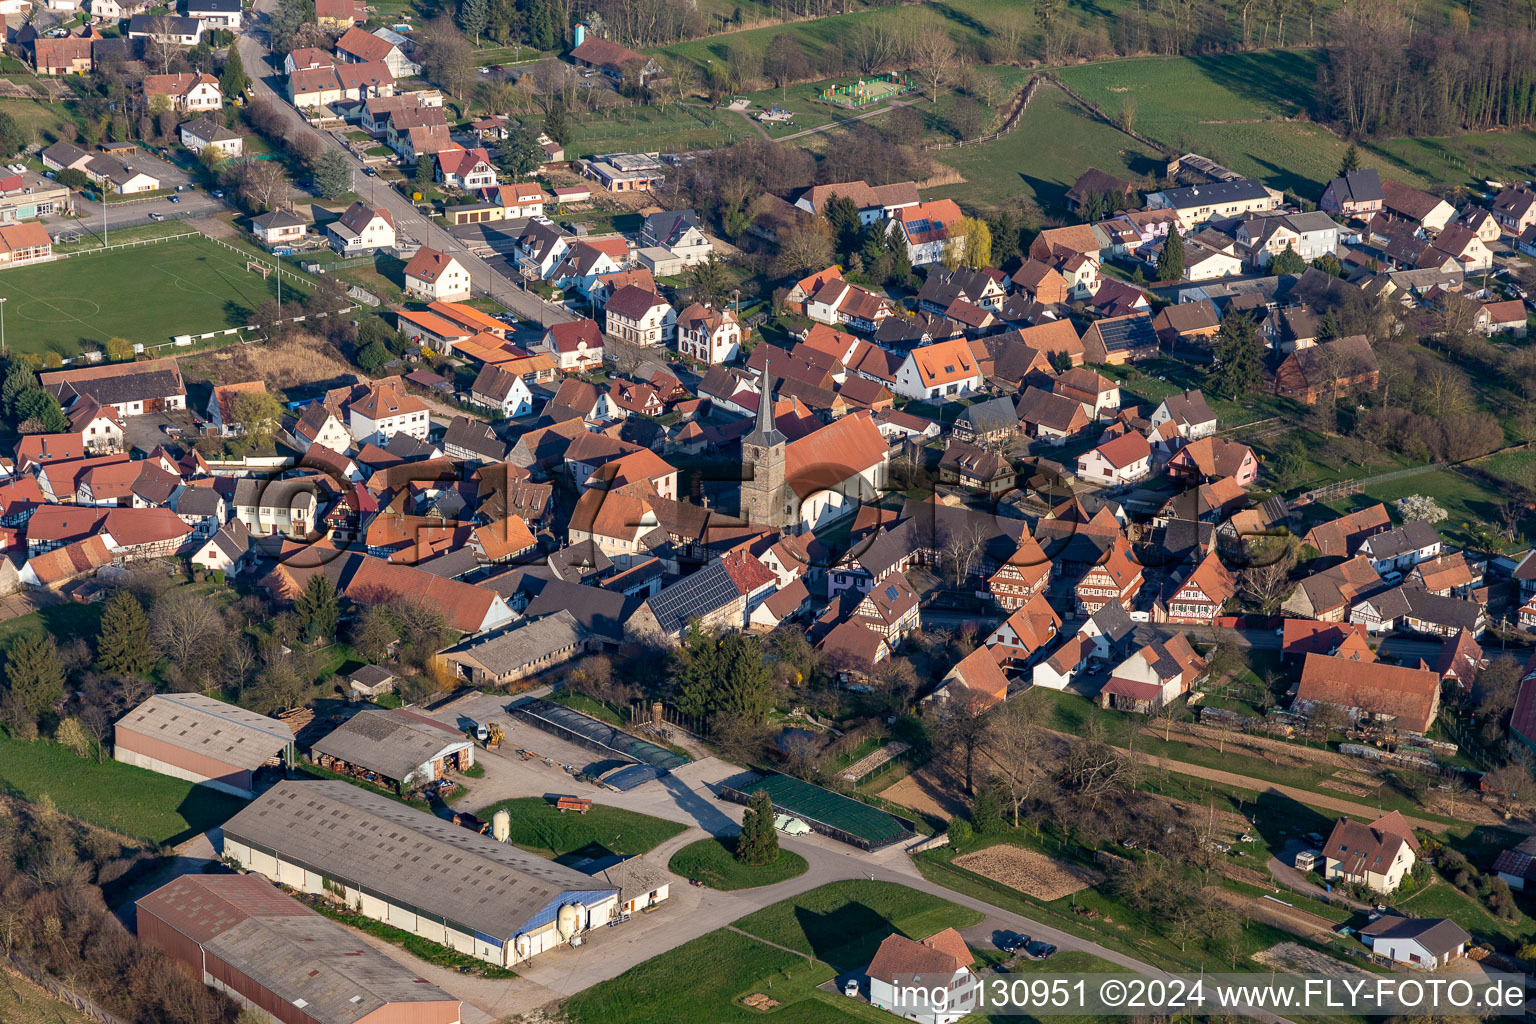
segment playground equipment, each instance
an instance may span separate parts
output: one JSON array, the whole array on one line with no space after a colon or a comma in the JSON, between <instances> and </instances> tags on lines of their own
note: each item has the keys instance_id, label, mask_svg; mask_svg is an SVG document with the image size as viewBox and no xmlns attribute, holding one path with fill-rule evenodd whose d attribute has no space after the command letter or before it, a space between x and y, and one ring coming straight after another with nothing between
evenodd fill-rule
<instances>
[{"instance_id":1,"label":"playground equipment","mask_svg":"<svg viewBox=\"0 0 1536 1024\"><path fill-rule=\"evenodd\" d=\"M862 109L914 90L918 87L902 74L893 72L873 79L860 79L855 84L830 87L817 94L820 101L847 109Z\"/></svg>"}]
</instances>

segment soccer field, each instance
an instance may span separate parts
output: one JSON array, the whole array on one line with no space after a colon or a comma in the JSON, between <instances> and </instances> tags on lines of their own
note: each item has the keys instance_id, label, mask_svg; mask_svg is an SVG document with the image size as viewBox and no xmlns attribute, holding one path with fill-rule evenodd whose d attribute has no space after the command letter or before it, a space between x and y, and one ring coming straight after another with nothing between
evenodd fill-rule
<instances>
[{"instance_id":1,"label":"soccer field","mask_svg":"<svg viewBox=\"0 0 1536 1024\"><path fill-rule=\"evenodd\" d=\"M163 344L178 335L198 334L245 325L260 302L276 297L277 281L247 270L245 257L201 236L118 250L97 255L87 254L39 265L0 272L0 296L4 296L6 340L11 348L25 352L55 351L66 357L76 354L84 342L104 343L111 336L149 345ZM284 302L302 297L302 290L284 279Z\"/></svg>"}]
</instances>

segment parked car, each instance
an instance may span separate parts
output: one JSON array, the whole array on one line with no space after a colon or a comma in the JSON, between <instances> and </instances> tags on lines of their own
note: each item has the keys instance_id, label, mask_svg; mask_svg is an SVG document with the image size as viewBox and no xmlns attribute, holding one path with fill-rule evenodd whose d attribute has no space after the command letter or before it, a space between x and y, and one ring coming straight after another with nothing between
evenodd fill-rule
<instances>
[{"instance_id":1,"label":"parked car","mask_svg":"<svg viewBox=\"0 0 1536 1024\"><path fill-rule=\"evenodd\" d=\"M377 176L377 172L375 168L371 167L364 167L363 172L366 176Z\"/></svg>"},{"instance_id":2,"label":"parked car","mask_svg":"<svg viewBox=\"0 0 1536 1024\"><path fill-rule=\"evenodd\" d=\"M1030 936L1011 933L1005 933L995 941L999 950L1009 955L1015 955L1032 942Z\"/></svg>"},{"instance_id":3,"label":"parked car","mask_svg":"<svg viewBox=\"0 0 1536 1024\"><path fill-rule=\"evenodd\" d=\"M168 197L168 202L175 204L179 204L181 200L179 195L174 195L174 194Z\"/></svg>"},{"instance_id":4,"label":"parked car","mask_svg":"<svg viewBox=\"0 0 1536 1024\"><path fill-rule=\"evenodd\" d=\"M1034 960L1046 960L1058 951L1055 945L1039 941L1032 941L1025 944L1024 951L1025 955Z\"/></svg>"},{"instance_id":5,"label":"parked car","mask_svg":"<svg viewBox=\"0 0 1536 1024\"><path fill-rule=\"evenodd\" d=\"M152 211L148 215L151 220L156 221L163 221L165 218L164 214Z\"/></svg>"},{"instance_id":6,"label":"parked car","mask_svg":"<svg viewBox=\"0 0 1536 1024\"><path fill-rule=\"evenodd\" d=\"M805 822L798 818L783 814L777 814L774 819L774 824L776 829L788 835L795 836L807 834L813 831Z\"/></svg>"},{"instance_id":7,"label":"parked car","mask_svg":"<svg viewBox=\"0 0 1536 1024\"><path fill-rule=\"evenodd\" d=\"M860 987L857 979L851 978L845 982L843 989L844 995L848 997L857 997L860 993Z\"/></svg>"}]
</instances>

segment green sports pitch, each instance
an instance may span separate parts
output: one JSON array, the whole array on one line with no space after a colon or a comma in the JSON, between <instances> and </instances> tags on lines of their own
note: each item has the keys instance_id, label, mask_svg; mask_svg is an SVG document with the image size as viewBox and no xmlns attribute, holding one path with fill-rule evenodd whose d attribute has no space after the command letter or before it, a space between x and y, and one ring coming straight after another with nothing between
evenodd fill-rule
<instances>
[{"instance_id":1,"label":"green sports pitch","mask_svg":"<svg viewBox=\"0 0 1536 1024\"><path fill-rule=\"evenodd\" d=\"M53 262L0 272L0 295L6 299L4 307L6 341L13 350L74 356L85 342L101 344L114 336L151 346L167 343L179 335L194 335L246 325L253 311L264 301L277 297L277 279L247 269L247 257L205 237L189 237L100 253L88 253ZM283 302L302 297L304 290L284 278Z\"/></svg>"}]
</instances>

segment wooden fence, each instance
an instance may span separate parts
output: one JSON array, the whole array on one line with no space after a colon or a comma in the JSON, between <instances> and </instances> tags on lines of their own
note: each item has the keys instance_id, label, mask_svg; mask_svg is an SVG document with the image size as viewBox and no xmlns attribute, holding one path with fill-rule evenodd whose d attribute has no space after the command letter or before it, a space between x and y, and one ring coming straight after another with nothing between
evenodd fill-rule
<instances>
[{"instance_id":1,"label":"wooden fence","mask_svg":"<svg viewBox=\"0 0 1536 1024\"><path fill-rule=\"evenodd\" d=\"M970 140L962 140L950 143L941 143L929 145L925 149L933 151L955 148L994 141L1009 133L1016 127L1025 111L1033 99L1039 84L1044 76L1039 73L1031 76L1015 100L1012 109L1005 119L1001 128L996 132Z\"/></svg>"},{"instance_id":2,"label":"wooden fence","mask_svg":"<svg viewBox=\"0 0 1536 1024\"><path fill-rule=\"evenodd\" d=\"M92 999L74 990L49 974L11 953L6 960L7 968L46 990L52 997L85 1015L104 1024L129 1024L121 1018L104 1009Z\"/></svg>"}]
</instances>

